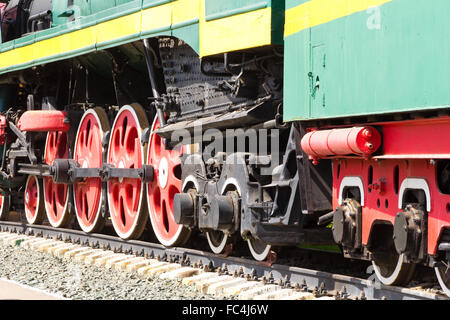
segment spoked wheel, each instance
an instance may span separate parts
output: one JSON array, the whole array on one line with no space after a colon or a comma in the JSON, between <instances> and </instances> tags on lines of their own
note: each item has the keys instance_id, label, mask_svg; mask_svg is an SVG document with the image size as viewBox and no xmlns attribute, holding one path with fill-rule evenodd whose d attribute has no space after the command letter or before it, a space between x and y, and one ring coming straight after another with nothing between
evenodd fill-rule
<instances>
[{"instance_id":1,"label":"spoked wheel","mask_svg":"<svg viewBox=\"0 0 450 320\"><path fill-rule=\"evenodd\" d=\"M66 227L71 221L72 216L68 208L69 192L69 186L66 184L56 184L51 177L44 177L43 185L44 187L44 196L45 208L49 222L53 227L60 228ZM67 133L61 132L49 132L47 135L45 150L45 163L51 166L55 159L68 159L69 155L68 138Z\"/></svg>"},{"instance_id":2,"label":"spoked wheel","mask_svg":"<svg viewBox=\"0 0 450 320\"><path fill-rule=\"evenodd\" d=\"M442 289L446 295L450 297L450 269L448 266L448 262L445 263L447 264L437 267L435 267L435 272L439 283Z\"/></svg>"},{"instance_id":3,"label":"spoked wheel","mask_svg":"<svg viewBox=\"0 0 450 320\"><path fill-rule=\"evenodd\" d=\"M0 221L7 221L9 217L10 201L10 200L9 196L5 195L4 195L0 193Z\"/></svg>"},{"instance_id":4,"label":"spoked wheel","mask_svg":"<svg viewBox=\"0 0 450 320\"><path fill-rule=\"evenodd\" d=\"M221 231L215 230L211 231L206 232L206 235L209 246L212 251L216 254L222 254L225 249L228 243L230 236Z\"/></svg>"},{"instance_id":5,"label":"spoked wheel","mask_svg":"<svg viewBox=\"0 0 450 320\"><path fill-rule=\"evenodd\" d=\"M95 108L87 111L82 117L78 130L74 150L74 158L82 168L98 168L102 166L102 140L104 133L110 129L106 112L100 108ZM102 203L103 195L101 178L88 178L83 181L74 184L74 204L76 217L81 228L84 232L98 232L103 228L105 220L101 216L101 210L104 204Z\"/></svg>"},{"instance_id":6,"label":"spoked wheel","mask_svg":"<svg viewBox=\"0 0 450 320\"><path fill-rule=\"evenodd\" d=\"M251 237L249 237L247 241L250 251L254 259L258 261L262 261L266 260L269 255L271 251L272 246L266 243L261 240Z\"/></svg>"},{"instance_id":7,"label":"spoked wheel","mask_svg":"<svg viewBox=\"0 0 450 320\"><path fill-rule=\"evenodd\" d=\"M406 284L411 280L415 270L415 265L404 262L404 254L398 254L393 247L391 251L390 249L390 254L380 255L374 254L374 259L373 257L372 263L376 275L382 284L389 286L402 285Z\"/></svg>"},{"instance_id":8,"label":"spoked wheel","mask_svg":"<svg viewBox=\"0 0 450 320\"><path fill-rule=\"evenodd\" d=\"M45 217L45 210L44 203L42 195L42 184L35 175L30 175L27 180L25 188L24 200L25 204L25 215L28 223L33 225L36 224L41 224Z\"/></svg>"},{"instance_id":9,"label":"spoked wheel","mask_svg":"<svg viewBox=\"0 0 450 320\"><path fill-rule=\"evenodd\" d=\"M147 200L150 219L154 233L160 243L166 246L176 246L185 244L189 238L191 231L183 225L175 224L173 204L175 194L180 193L182 189L181 172L181 165L180 156L183 150L170 150L166 149L163 139L153 132L159 128L159 122L156 116L152 126L152 132L150 136L147 164L152 165L155 170L155 180L151 183L147 184Z\"/></svg>"},{"instance_id":10,"label":"spoked wheel","mask_svg":"<svg viewBox=\"0 0 450 320\"><path fill-rule=\"evenodd\" d=\"M108 191L108 201L110 214L114 229L119 236L124 239L137 239L142 235L148 218L145 209L144 186L140 179L128 178L116 178L108 181L107 187ZM142 167L145 157L145 146L141 146L141 138L143 130L149 127L148 122L144 109L139 104L133 104L122 107L117 115L112 128L107 158L107 163L112 165L117 168L137 169Z\"/></svg>"}]
</instances>

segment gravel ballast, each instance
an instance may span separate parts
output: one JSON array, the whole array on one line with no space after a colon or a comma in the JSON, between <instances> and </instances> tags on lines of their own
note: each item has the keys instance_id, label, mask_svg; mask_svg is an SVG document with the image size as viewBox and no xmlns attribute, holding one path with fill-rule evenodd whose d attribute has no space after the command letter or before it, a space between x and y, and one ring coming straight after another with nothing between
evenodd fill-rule
<instances>
[{"instance_id":1,"label":"gravel ballast","mask_svg":"<svg viewBox=\"0 0 450 320\"><path fill-rule=\"evenodd\" d=\"M203 294L196 291L195 287L183 285L181 281L165 280L155 277L144 279L135 274L92 266L64 258L58 258L46 253L37 252L19 247L0 245L0 278L8 279L70 299L81 300L218 300L215 296Z\"/></svg>"}]
</instances>

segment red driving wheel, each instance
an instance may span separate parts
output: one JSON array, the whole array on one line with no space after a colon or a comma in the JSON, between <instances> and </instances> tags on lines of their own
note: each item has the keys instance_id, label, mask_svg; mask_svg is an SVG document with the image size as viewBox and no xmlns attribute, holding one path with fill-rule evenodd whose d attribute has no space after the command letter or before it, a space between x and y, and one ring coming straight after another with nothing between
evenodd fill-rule
<instances>
[{"instance_id":1,"label":"red driving wheel","mask_svg":"<svg viewBox=\"0 0 450 320\"><path fill-rule=\"evenodd\" d=\"M100 168L102 165L102 140L104 133L109 130L108 118L105 111L100 108L97 108L86 111L82 118L78 130L74 150L74 158L82 168ZM83 181L78 182L74 184L74 204L76 217L81 228L84 232L97 232L101 230L104 225L105 220L101 217L102 201L103 197L102 192L102 183L101 178L88 178Z\"/></svg>"},{"instance_id":2,"label":"red driving wheel","mask_svg":"<svg viewBox=\"0 0 450 320\"><path fill-rule=\"evenodd\" d=\"M181 169L181 164L180 157L182 150L170 150L166 149L163 139L158 135L153 132L159 128L159 120L155 118L152 128L152 132L150 136L147 164L154 166L155 178L153 182L147 185L147 198L149 214L154 233L160 243L166 246L175 246L184 244L189 238L190 234L190 230L182 225L177 225L174 219L173 202L175 194L182 192Z\"/></svg>"},{"instance_id":3,"label":"red driving wheel","mask_svg":"<svg viewBox=\"0 0 450 320\"><path fill-rule=\"evenodd\" d=\"M69 186L66 184L56 184L51 177L44 177L44 196L45 208L49 222L54 227L65 227L69 224L71 216L68 207L68 200ZM68 142L68 137L66 132L48 132L45 149L45 163L51 166L55 159L68 159L69 155Z\"/></svg>"},{"instance_id":4,"label":"red driving wheel","mask_svg":"<svg viewBox=\"0 0 450 320\"><path fill-rule=\"evenodd\" d=\"M145 227L147 220L147 215L145 210L144 184L140 179L130 178L115 178L108 181L108 201L111 220L117 234L124 239L136 239L141 236ZM112 128L107 159L107 163L117 168L128 168L135 169L142 168L145 157L145 146L141 146L141 138L143 130L148 128L148 121L144 110L139 104L133 104L122 107L117 115Z\"/></svg>"},{"instance_id":5,"label":"red driving wheel","mask_svg":"<svg viewBox=\"0 0 450 320\"><path fill-rule=\"evenodd\" d=\"M25 213L28 224L41 224L45 216L45 210L43 201L42 196L42 189L41 184L37 177L33 175L30 175L27 180L25 188L24 200L25 204Z\"/></svg>"}]
</instances>

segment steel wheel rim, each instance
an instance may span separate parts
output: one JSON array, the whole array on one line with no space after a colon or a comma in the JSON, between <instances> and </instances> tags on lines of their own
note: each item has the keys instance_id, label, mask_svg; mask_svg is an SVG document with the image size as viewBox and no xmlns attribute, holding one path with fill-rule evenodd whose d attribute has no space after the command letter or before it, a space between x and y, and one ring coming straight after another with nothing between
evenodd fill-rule
<instances>
[{"instance_id":1,"label":"steel wheel rim","mask_svg":"<svg viewBox=\"0 0 450 320\"><path fill-rule=\"evenodd\" d=\"M227 234L222 231L216 230L206 232L207 241L211 250L216 254L221 254L224 250L227 244L232 241L231 237ZM229 191L233 191L237 193L240 198L241 190L237 180L233 178L229 178L224 184L221 191L221 194L224 195L228 194Z\"/></svg>"},{"instance_id":2,"label":"steel wheel rim","mask_svg":"<svg viewBox=\"0 0 450 320\"><path fill-rule=\"evenodd\" d=\"M116 117L111 131L107 159L107 163L113 165L118 168L141 168L145 157L144 148L140 142L143 129L146 127L147 123L144 110L139 105L127 105L122 107ZM119 237L125 239L138 238L142 233L143 227L140 223L145 225L145 221L141 221L143 215L142 211L144 195L144 183L139 179L124 178L122 179L117 179L108 180L107 187L107 196L111 220L114 228Z\"/></svg>"},{"instance_id":3,"label":"steel wheel rim","mask_svg":"<svg viewBox=\"0 0 450 320\"><path fill-rule=\"evenodd\" d=\"M214 252L212 253L218 254L222 253L226 246L228 241L229 236L223 232L221 231L209 231L205 233L207 234L206 235L210 249Z\"/></svg>"},{"instance_id":4,"label":"steel wheel rim","mask_svg":"<svg viewBox=\"0 0 450 320\"><path fill-rule=\"evenodd\" d=\"M379 262L372 260L372 264L374 268L375 273L380 282L386 286L401 285L409 281L414 271L414 265L410 264L404 263L404 254L399 254L394 268L392 268L392 265L384 266Z\"/></svg>"},{"instance_id":5,"label":"steel wheel rim","mask_svg":"<svg viewBox=\"0 0 450 320\"><path fill-rule=\"evenodd\" d=\"M25 213L28 224L37 224L42 219L40 212L42 205L41 188L38 180L36 176L30 175L27 179L25 190L24 200L25 204Z\"/></svg>"},{"instance_id":6,"label":"steel wheel rim","mask_svg":"<svg viewBox=\"0 0 450 320\"><path fill-rule=\"evenodd\" d=\"M2 221L7 220L9 212L5 212L5 208L4 207L6 200L3 194L1 192L0 195L0 221Z\"/></svg>"},{"instance_id":7,"label":"steel wheel rim","mask_svg":"<svg viewBox=\"0 0 450 320\"><path fill-rule=\"evenodd\" d=\"M189 232L187 228L182 225L175 224L173 209L173 199L176 193L182 193L181 171L176 171L181 169L181 164L180 157L181 151L177 150L167 150L162 139L154 131L159 128L159 122L156 116L152 126L152 132L150 136L147 163L155 168L155 180L151 183L147 184L147 200L150 219L154 233L160 243L166 246L171 246L183 244L189 236Z\"/></svg>"},{"instance_id":8,"label":"steel wheel rim","mask_svg":"<svg viewBox=\"0 0 450 320\"><path fill-rule=\"evenodd\" d=\"M68 209L68 198L69 189L68 185L62 184L56 184L51 177L44 177L44 184L43 182L45 208L48 220L53 227L61 227L66 223L69 214ZM45 163L51 166L55 159L66 159L69 157L68 144L68 138L66 133L62 132L49 132L47 135L45 150Z\"/></svg>"},{"instance_id":9,"label":"steel wheel rim","mask_svg":"<svg viewBox=\"0 0 450 320\"><path fill-rule=\"evenodd\" d=\"M90 109L83 115L77 132L74 150L74 158L82 168L98 168L102 166L102 154L103 150L102 141L105 130L109 130L108 122L106 114L102 109ZM74 205L76 216L81 229L85 232L90 232L99 231L102 225L100 215L102 204L103 194L101 178L88 178L81 182L75 183L73 187Z\"/></svg>"},{"instance_id":10,"label":"steel wheel rim","mask_svg":"<svg viewBox=\"0 0 450 320\"><path fill-rule=\"evenodd\" d=\"M266 260L269 254L272 246L267 244L261 240L251 237L247 239L248 246L254 259L258 261L262 261Z\"/></svg>"},{"instance_id":11,"label":"steel wheel rim","mask_svg":"<svg viewBox=\"0 0 450 320\"><path fill-rule=\"evenodd\" d=\"M437 267L433 268L435 269L436 276L441 287L445 294L450 297L450 270L447 270L447 266L442 266L444 267Z\"/></svg>"}]
</instances>

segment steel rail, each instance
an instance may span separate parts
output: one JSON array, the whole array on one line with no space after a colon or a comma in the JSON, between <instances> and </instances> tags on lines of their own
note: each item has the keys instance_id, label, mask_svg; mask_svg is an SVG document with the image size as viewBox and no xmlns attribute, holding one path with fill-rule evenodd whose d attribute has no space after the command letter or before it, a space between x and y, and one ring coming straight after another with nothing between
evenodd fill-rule
<instances>
[{"instance_id":1,"label":"steel rail","mask_svg":"<svg viewBox=\"0 0 450 320\"><path fill-rule=\"evenodd\" d=\"M56 239L93 247L153 258L157 258L171 262L187 265L195 264L210 271L216 271L218 267L222 273L235 274L242 277L246 276L255 279L264 277L268 283L273 283L288 287L299 287L304 290L314 291L319 294L332 293L339 298L349 299L388 300L450 300L445 296L423 291L397 287L388 287L370 280L308 269L277 264L269 265L248 259L215 255L211 253L187 248L168 248L158 244L136 240L126 241L114 236L102 234L87 234L81 231L69 229L56 229L49 226L35 225L30 225L20 222L2 222L0 224L0 231L24 234Z\"/></svg>"}]
</instances>

